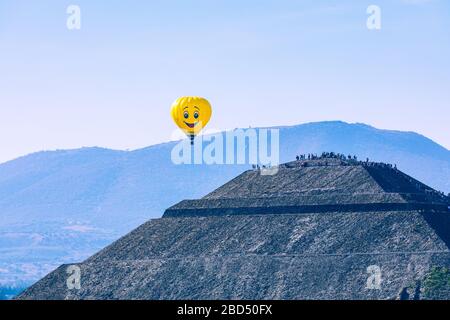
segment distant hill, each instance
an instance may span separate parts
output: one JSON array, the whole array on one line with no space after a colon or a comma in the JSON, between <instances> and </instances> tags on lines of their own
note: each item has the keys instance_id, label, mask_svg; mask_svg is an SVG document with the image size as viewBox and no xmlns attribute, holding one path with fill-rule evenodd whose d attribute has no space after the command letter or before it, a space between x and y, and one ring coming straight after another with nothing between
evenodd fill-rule
<instances>
[{"instance_id":1,"label":"distant hill","mask_svg":"<svg viewBox=\"0 0 450 320\"><path fill-rule=\"evenodd\" d=\"M33 281L63 262L80 261L107 244L150 218L160 217L165 209L183 199L201 197L246 169L250 165L174 165L169 158L175 142L156 145L133 151L117 151L98 148L87 148L35 153L0 165L0 210L2 218L0 222L0 284L12 285L19 281ZM421 135L411 132L380 130L364 124L350 124L342 122L320 122L280 128L280 162L293 160L296 154L329 151L358 155L361 160L368 157L372 160L394 163L404 172L433 187L446 193L450 191L450 151Z\"/></svg>"}]
</instances>

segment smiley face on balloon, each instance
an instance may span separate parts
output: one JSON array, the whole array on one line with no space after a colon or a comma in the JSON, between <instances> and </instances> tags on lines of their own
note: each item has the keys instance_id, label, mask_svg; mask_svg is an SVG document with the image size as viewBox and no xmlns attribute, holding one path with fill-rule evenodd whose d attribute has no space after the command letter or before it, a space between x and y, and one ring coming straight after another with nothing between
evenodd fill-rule
<instances>
[{"instance_id":1,"label":"smiley face on balloon","mask_svg":"<svg viewBox=\"0 0 450 320\"><path fill-rule=\"evenodd\" d=\"M204 98L196 96L185 96L179 98L172 104L171 111L171 116L178 127L185 132L185 134L189 136L191 140L191 144L193 144L193 139L206 125L210 121L212 110L210 103Z\"/></svg>"}]
</instances>

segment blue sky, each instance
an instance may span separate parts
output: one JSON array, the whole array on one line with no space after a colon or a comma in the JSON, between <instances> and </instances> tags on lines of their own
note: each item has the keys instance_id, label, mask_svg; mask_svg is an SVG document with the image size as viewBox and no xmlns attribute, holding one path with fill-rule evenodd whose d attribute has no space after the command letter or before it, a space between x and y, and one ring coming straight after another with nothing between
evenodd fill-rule
<instances>
[{"instance_id":1,"label":"blue sky","mask_svg":"<svg viewBox=\"0 0 450 320\"><path fill-rule=\"evenodd\" d=\"M100 146L118 149L133 149L169 140L175 128L169 113L170 104L180 95L200 95L209 99L213 106L213 116L208 128L215 129L254 126L290 125L313 121L336 120L366 123L380 128L415 131L425 135L450 149L450 104L450 2L445 0L335 1L254 0L104 1L97 0L42 1L0 0L0 162L35 151L88 146ZM371 3L381 8L381 31L371 31L366 28L367 8ZM79 5L81 12L81 30L66 29L66 8L72 4Z\"/></svg>"}]
</instances>

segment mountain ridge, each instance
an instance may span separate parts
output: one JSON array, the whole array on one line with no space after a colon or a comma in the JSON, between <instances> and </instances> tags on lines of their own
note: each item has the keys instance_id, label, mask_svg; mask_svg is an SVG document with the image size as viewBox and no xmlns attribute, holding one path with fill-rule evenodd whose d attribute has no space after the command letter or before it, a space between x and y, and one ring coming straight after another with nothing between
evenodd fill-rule
<instances>
[{"instance_id":1,"label":"mountain ridge","mask_svg":"<svg viewBox=\"0 0 450 320\"><path fill-rule=\"evenodd\" d=\"M332 125L341 125L360 126L364 128L380 131L387 133L400 134L408 134L426 140L426 141L435 145L441 150L450 154L450 150L432 139L424 135L414 131L406 131L391 129L380 129L368 124L358 122L352 123L339 120L332 120L328 121L310 122L294 125L266 126L256 127L254 129L294 129L299 127L331 124ZM26 154L0 163L0 166L26 158L34 156L43 155L53 153L65 153L76 152L84 150L95 150L108 152L125 153L131 153L143 151L152 148L161 147L178 142L182 140L169 141L161 142L151 145L129 150L110 148L99 146L83 146L79 148L59 149L38 151ZM227 132L233 130L223 130L222 132Z\"/></svg>"}]
</instances>

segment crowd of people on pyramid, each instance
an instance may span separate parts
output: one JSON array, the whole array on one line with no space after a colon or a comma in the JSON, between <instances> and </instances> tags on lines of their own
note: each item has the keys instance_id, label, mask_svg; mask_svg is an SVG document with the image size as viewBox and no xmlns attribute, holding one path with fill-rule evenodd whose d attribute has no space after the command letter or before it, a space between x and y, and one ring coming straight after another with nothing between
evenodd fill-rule
<instances>
[{"instance_id":1,"label":"crowd of people on pyramid","mask_svg":"<svg viewBox=\"0 0 450 320\"><path fill-rule=\"evenodd\" d=\"M352 160L357 161L357 157L349 155L347 156L343 154L339 153L329 152L324 152L320 155L318 155L314 153L311 153L299 155L296 156L296 160L313 160L332 159L348 160Z\"/></svg>"},{"instance_id":2,"label":"crowd of people on pyramid","mask_svg":"<svg viewBox=\"0 0 450 320\"><path fill-rule=\"evenodd\" d=\"M312 153L297 155L296 158L297 161L308 160L319 160L336 159L341 160L340 165L352 164L356 164L368 166L388 168L397 169L396 165L380 162L370 162L368 157L365 161L360 161L356 155L347 155L340 153L328 152L324 152L319 155ZM328 162L318 162L318 165L322 165Z\"/></svg>"},{"instance_id":3,"label":"crowd of people on pyramid","mask_svg":"<svg viewBox=\"0 0 450 320\"><path fill-rule=\"evenodd\" d=\"M324 160L311 165L306 162L303 163L302 166L323 166L334 165L325 160L332 159L336 159L341 160L339 165L359 165L371 167L386 168L393 170L396 174L400 174L418 189L428 194L440 197L441 198L450 197L450 193L446 196L444 192L442 192L432 189L412 178L408 176L403 174L398 170L396 164L393 165L388 163L380 162L371 162L367 157L365 161L359 161L357 155L345 155L341 153L328 152L324 152L319 155L312 153L297 155L296 158L297 161L314 160Z\"/></svg>"},{"instance_id":4,"label":"crowd of people on pyramid","mask_svg":"<svg viewBox=\"0 0 450 320\"><path fill-rule=\"evenodd\" d=\"M400 175L419 190L420 190L432 196L437 196L441 198L450 197L450 193L446 196L444 192L437 191L400 172L397 168L396 164L393 165L388 163L380 162L371 162L367 157L365 161L358 160L357 155L346 155L341 153L329 152L324 152L319 155L314 153L302 154L296 156L296 160L301 162L301 167L316 166L332 166L336 165L336 161L326 161L332 159L339 160L338 164L343 166L350 165L360 165L369 167L386 168L392 170L396 174ZM255 164L251 166L253 170L258 170L270 168L270 166ZM308 163L307 160L324 160L322 161L316 161L313 163Z\"/></svg>"}]
</instances>

